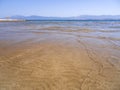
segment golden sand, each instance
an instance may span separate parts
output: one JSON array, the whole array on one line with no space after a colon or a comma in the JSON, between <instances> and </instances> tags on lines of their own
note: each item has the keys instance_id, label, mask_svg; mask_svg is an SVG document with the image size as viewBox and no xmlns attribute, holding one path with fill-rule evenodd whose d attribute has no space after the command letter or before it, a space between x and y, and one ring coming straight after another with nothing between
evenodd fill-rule
<instances>
[{"instance_id":1,"label":"golden sand","mask_svg":"<svg viewBox=\"0 0 120 90\"><path fill-rule=\"evenodd\" d=\"M55 39L39 41L34 42L34 39L21 42L22 43L15 43L6 41L1 41L0 44L0 90L120 90L120 62L119 57L120 53L119 50L120 48L118 47L108 45L104 42L101 46L99 43L90 43L89 36L87 40L83 37L76 39L74 38L70 39L66 37L66 38L65 42L61 36L59 40L59 38Z\"/></svg>"}]
</instances>

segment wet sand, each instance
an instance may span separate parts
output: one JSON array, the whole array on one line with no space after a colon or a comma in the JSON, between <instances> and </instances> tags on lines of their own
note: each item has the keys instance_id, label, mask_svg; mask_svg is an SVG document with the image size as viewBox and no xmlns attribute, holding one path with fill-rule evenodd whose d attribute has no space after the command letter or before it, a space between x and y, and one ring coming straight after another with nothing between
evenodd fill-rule
<instances>
[{"instance_id":1,"label":"wet sand","mask_svg":"<svg viewBox=\"0 0 120 90\"><path fill-rule=\"evenodd\" d=\"M82 36L82 34L78 35L73 32L74 31L69 31L65 32L64 29L60 32L55 33L53 28L53 32L48 32L43 31L39 32L32 32L34 31L30 32L36 36L32 37L28 37L27 39L25 36L21 36L19 31L17 35L16 33L16 37L25 37L24 39L19 38L15 40L7 39L0 40L0 90L120 90L120 46L115 43L114 40L119 41L116 39L107 38L96 36L98 37L88 36L86 35ZM90 31L83 30L82 33L89 33ZM28 34L30 33L26 33L26 35Z\"/></svg>"}]
</instances>

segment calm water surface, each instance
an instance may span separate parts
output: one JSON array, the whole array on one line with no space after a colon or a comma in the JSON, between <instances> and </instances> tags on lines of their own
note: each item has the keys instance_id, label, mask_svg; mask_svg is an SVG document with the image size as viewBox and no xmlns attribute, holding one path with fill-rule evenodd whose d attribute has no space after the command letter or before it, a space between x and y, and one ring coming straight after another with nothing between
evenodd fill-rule
<instances>
[{"instance_id":1,"label":"calm water surface","mask_svg":"<svg viewBox=\"0 0 120 90\"><path fill-rule=\"evenodd\" d=\"M86 38L90 38L95 39L93 38L102 39L113 40L113 42L118 43L116 44L120 45L120 21L27 21L25 22L0 22L0 40L16 40L18 41L33 38L38 38L39 36L39 40L41 38L45 38L50 37L49 33L51 34L52 32L52 37L56 38L57 36L54 35L65 35L63 36L69 35L82 37Z\"/></svg>"}]
</instances>

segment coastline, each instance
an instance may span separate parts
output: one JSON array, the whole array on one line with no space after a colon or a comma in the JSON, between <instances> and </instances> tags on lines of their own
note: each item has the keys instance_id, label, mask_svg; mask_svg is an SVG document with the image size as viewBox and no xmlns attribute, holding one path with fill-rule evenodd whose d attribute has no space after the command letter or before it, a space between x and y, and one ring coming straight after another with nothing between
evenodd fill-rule
<instances>
[{"instance_id":1,"label":"coastline","mask_svg":"<svg viewBox=\"0 0 120 90\"><path fill-rule=\"evenodd\" d=\"M0 22L16 22L23 21L27 21L23 19L0 19Z\"/></svg>"}]
</instances>

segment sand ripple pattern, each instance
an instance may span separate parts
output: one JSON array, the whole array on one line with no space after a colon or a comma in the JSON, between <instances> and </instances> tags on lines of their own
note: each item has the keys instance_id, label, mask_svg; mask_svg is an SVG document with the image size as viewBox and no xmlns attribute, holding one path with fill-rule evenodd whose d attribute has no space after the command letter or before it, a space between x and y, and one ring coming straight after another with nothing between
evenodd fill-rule
<instances>
[{"instance_id":1,"label":"sand ripple pattern","mask_svg":"<svg viewBox=\"0 0 120 90\"><path fill-rule=\"evenodd\" d=\"M0 90L51 90L119 90L120 82L117 78L120 78L120 72L117 72L117 70L113 68L107 67L106 69L103 65L102 62L98 61L98 59L95 53L96 52L92 52L87 46L84 46L83 42L79 40L78 42L80 43L81 47L85 47L84 48L80 48L66 47L61 45L57 45L47 44L38 46L33 48L25 49L24 49L13 54L0 57ZM108 78L108 73L111 74ZM110 63L110 64L114 66L114 64ZM112 72L112 73L109 72L113 71ZM94 53L94 57L93 54L93 53Z\"/></svg>"}]
</instances>

